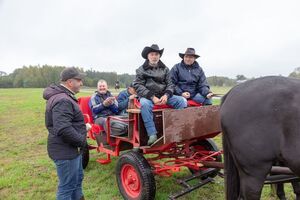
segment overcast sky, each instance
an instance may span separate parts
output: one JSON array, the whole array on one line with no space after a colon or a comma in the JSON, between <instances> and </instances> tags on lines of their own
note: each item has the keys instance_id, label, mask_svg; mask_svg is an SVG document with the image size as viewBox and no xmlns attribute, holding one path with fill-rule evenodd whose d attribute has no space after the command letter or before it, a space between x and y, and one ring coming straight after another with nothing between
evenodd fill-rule
<instances>
[{"instance_id":1,"label":"overcast sky","mask_svg":"<svg viewBox=\"0 0 300 200\"><path fill-rule=\"evenodd\" d=\"M178 53L184 52L187 47L194 47L197 53L201 56L198 60L208 77L214 75L234 77L238 74L242 74L248 77L255 77L267 75L288 75L295 68L300 66L300 1L296 0L277 1L273 0L253 0L249 1L233 0L150 0L109 0L105 1L97 0L0 0L0 71L11 73L14 69L27 65L47 64L51 65L78 66L88 69L92 68L101 71L114 71L118 73L124 73L135 74L135 69L143 63L141 52L144 47L156 43L165 50L161 60L170 68L180 60Z\"/></svg>"}]
</instances>

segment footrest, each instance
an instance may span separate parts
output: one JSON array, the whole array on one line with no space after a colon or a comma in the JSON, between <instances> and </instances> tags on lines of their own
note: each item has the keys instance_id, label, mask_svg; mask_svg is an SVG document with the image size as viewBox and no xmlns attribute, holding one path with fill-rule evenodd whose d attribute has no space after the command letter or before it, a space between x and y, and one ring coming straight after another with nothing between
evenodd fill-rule
<instances>
[{"instance_id":1,"label":"footrest","mask_svg":"<svg viewBox=\"0 0 300 200\"><path fill-rule=\"evenodd\" d=\"M96 161L101 164L108 164L112 161L109 159L97 159Z\"/></svg>"}]
</instances>

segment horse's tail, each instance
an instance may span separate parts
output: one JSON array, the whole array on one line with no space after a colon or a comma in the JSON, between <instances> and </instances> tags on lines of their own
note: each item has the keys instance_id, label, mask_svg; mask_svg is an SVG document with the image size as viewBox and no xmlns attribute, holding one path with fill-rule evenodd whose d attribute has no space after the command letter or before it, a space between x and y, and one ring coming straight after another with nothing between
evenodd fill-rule
<instances>
[{"instance_id":1,"label":"horse's tail","mask_svg":"<svg viewBox=\"0 0 300 200\"><path fill-rule=\"evenodd\" d=\"M222 133L224 160L224 164L225 184L225 190L226 200L237 200L239 195L240 189L239 174L232 155L230 151L230 146L228 142L228 138L226 138L226 131L225 133L223 129L223 135Z\"/></svg>"},{"instance_id":2,"label":"horse's tail","mask_svg":"<svg viewBox=\"0 0 300 200\"><path fill-rule=\"evenodd\" d=\"M231 154L229 140L228 135L226 131L226 128L222 122L222 118L221 120L222 134L223 147L224 163L225 184L225 190L226 200L234 200L238 199L240 190L239 174L237 168L237 167L234 161L233 155ZM226 99L227 95L228 97L229 91L227 94L223 96L221 104L222 107L222 105Z\"/></svg>"}]
</instances>

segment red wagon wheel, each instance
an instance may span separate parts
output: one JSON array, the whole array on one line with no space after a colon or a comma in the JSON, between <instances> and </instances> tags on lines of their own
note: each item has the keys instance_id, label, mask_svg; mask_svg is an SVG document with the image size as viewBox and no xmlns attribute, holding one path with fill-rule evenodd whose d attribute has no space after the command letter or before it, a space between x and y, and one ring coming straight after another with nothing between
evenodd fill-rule
<instances>
[{"instance_id":1,"label":"red wagon wheel","mask_svg":"<svg viewBox=\"0 0 300 200\"><path fill-rule=\"evenodd\" d=\"M156 188L154 176L152 172L151 167L147 161L142 154L133 151L129 151L120 157L117 163L116 170L116 174L119 190L122 195L124 199L135 200L153 200L155 196Z\"/></svg>"},{"instance_id":2,"label":"red wagon wheel","mask_svg":"<svg viewBox=\"0 0 300 200\"><path fill-rule=\"evenodd\" d=\"M191 151L196 152L204 150L211 151L219 151L218 147L212 139L205 139L203 140L199 140L191 144L190 147ZM213 178L217 175L220 170L221 169L217 169L208 175L208 176ZM222 162L222 156L220 155L216 155L218 156L214 156L216 162ZM191 173L195 173L199 170L192 169L190 168ZM208 177L206 177L201 178L204 179ZM201 168L198 169L201 170Z\"/></svg>"},{"instance_id":3,"label":"red wagon wheel","mask_svg":"<svg viewBox=\"0 0 300 200\"><path fill-rule=\"evenodd\" d=\"M124 164L121 170L121 178L122 184L127 194L133 198L137 198L140 194L141 190L141 185L140 178L137 171L136 171L134 167L128 164Z\"/></svg>"}]
</instances>

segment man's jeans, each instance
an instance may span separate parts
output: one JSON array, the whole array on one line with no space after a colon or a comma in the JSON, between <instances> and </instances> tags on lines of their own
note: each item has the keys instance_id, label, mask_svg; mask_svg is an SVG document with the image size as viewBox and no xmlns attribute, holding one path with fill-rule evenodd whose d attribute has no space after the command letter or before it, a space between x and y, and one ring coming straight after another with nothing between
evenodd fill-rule
<instances>
[{"instance_id":1,"label":"man's jeans","mask_svg":"<svg viewBox=\"0 0 300 200\"><path fill-rule=\"evenodd\" d=\"M142 98L140 99L141 109L141 113L144 124L145 127L148 135L149 136L157 134L157 132L153 119L153 114L152 110L154 105L152 101L153 100L145 99L147 98ZM167 103L167 105L169 105L176 109L182 109L186 107L187 107L187 100L184 98L180 96L173 95L172 97L168 98Z\"/></svg>"},{"instance_id":2,"label":"man's jeans","mask_svg":"<svg viewBox=\"0 0 300 200\"><path fill-rule=\"evenodd\" d=\"M82 161L82 155L78 155L75 159L69 160L54 160L57 169L57 173L59 180L57 195L57 200L78 200L83 196L82 189L83 174Z\"/></svg>"},{"instance_id":3,"label":"man's jeans","mask_svg":"<svg viewBox=\"0 0 300 200\"><path fill-rule=\"evenodd\" d=\"M192 96L192 100L196 101L198 103L202 103L204 105L212 105L212 103L211 99L207 99L207 98L198 93L193 97Z\"/></svg>"}]
</instances>

